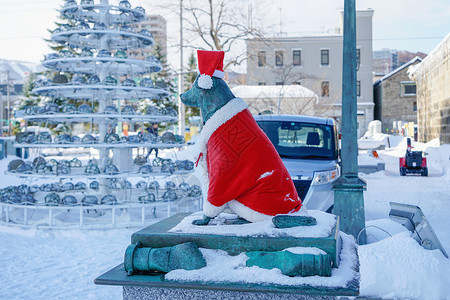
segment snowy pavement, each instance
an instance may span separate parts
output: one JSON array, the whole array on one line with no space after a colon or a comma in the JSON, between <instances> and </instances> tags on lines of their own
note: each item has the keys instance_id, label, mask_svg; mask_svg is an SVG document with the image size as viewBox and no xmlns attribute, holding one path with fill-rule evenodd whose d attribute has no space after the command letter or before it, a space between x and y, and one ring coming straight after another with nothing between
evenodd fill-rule
<instances>
[{"instance_id":1,"label":"snowy pavement","mask_svg":"<svg viewBox=\"0 0 450 300\"><path fill-rule=\"evenodd\" d=\"M431 224L446 251L450 254L450 217L450 145L439 146L431 143L426 145L417 144L415 150L423 150L427 152L430 169L430 177L398 176L398 157L404 155L405 143L399 143L397 147L379 151L380 158L386 163L386 171L361 176L367 183L367 190L364 194L367 225L375 225L367 228L369 245L359 246L361 270L361 295L384 298L423 299L450 299L450 260L445 258L438 250L429 251L422 248L417 243L403 227L388 219L390 201L416 205L420 207ZM0 226L0 299L121 299L122 291L120 287L94 285L93 280L98 276L123 261L123 254L130 241L130 235L138 229L84 230L47 230L23 229ZM0 164L1 179L0 188L13 183L3 175L4 164Z\"/></svg>"}]
</instances>

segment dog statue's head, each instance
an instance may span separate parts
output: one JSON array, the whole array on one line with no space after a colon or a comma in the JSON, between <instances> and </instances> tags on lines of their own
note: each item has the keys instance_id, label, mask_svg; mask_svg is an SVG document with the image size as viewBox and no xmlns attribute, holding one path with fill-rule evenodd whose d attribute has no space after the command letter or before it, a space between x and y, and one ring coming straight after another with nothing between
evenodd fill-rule
<instances>
[{"instance_id":1,"label":"dog statue's head","mask_svg":"<svg viewBox=\"0 0 450 300\"><path fill-rule=\"evenodd\" d=\"M206 122L215 112L226 104L235 97L228 86L223 79L212 77L212 87L209 89L205 89L198 86L198 82L199 78L196 79L192 86L190 90L180 95L182 102L186 105L190 106L199 107L201 110L204 122Z\"/></svg>"},{"instance_id":2,"label":"dog statue's head","mask_svg":"<svg viewBox=\"0 0 450 300\"><path fill-rule=\"evenodd\" d=\"M198 62L198 66L200 75L198 76L190 90L180 95L182 102L189 106L199 107L201 110L204 123L218 110L235 97L226 83L222 79L224 75L223 68L224 51L209 51L197 50Z\"/></svg>"}]
</instances>

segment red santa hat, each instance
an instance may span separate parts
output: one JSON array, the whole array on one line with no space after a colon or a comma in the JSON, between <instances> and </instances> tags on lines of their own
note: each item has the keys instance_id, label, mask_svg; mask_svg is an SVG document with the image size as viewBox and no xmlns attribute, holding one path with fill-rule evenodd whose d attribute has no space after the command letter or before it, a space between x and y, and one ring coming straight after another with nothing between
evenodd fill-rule
<instances>
[{"instance_id":1,"label":"red santa hat","mask_svg":"<svg viewBox=\"0 0 450 300\"><path fill-rule=\"evenodd\" d=\"M200 88L207 89L211 89L213 83L211 77L222 78L224 77L223 65L224 55L224 51L213 51L197 50L198 64L198 73L199 71L198 85Z\"/></svg>"}]
</instances>

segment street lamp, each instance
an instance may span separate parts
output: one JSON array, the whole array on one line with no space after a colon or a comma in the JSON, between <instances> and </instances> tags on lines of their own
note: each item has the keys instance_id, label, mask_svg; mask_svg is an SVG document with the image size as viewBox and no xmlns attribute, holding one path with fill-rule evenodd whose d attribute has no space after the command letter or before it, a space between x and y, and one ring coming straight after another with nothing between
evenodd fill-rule
<instances>
[{"instance_id":1,"label":"street lamp","mask_svg":"<svg viewBox=\"0 0 450 300\"><path fill-rule=\"evenodd\" d=\"M345 0L344 7L343 59L342 90L342 121L341 158L342 162L341 177L333 183L333 187L335 194L333 212L340 217L340 227L343 232L353 235L355 238L359 236L359 244L366 244L366 236L365 231L361 232L365 226L365 220L363 190L366 190L366 182L358 177L358 166L357 157L358 153L357 136L357 80L356 35L356 17L355 0Z\"/></svg>"}]
</instances>

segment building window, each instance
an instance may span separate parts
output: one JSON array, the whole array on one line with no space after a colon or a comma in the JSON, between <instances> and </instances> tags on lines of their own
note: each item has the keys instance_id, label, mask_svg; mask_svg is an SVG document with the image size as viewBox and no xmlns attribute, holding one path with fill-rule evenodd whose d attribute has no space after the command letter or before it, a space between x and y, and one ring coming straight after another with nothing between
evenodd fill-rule
<instances>
[{"instance_id":1,"label":"building window","mask_svg":"<svg viewBox=\"0 0 450 300\"><path fill-rule=\"evenodd\" d=\"M357 81L357 97L360 97L361 95L361 81Z\"/></svg>"},{"instance_id":2,"label":"building window","mask_svg":"<svg viewBox=\"0 0 450 300\"><path fill-rule=\"evenodd\" d=\"M360 60L361 62L360 55L360 49L356 49L356 55L357 63L356 67L357 71L359 70L360 66Z\"/></svg>"},{"instance_id":3,"label":"building window","mask_svg":"<svg viewBox=\"0 0 450 300\"><path fill-rule=\"evenodd\" d=\"M408 84L410 85L405 85L404 92L405 95L416 95L416 85L414 84Z\"/></svg>"},{"instance_id":4,"label":"building window","mask_svg":"<svg viewBox=\"0 0 450 300\"><path fill-rule=\"evenodd\" d=\"M321 96L324 97L329 97L329 81L322 81L321 84Z\"/></svg>"},{"instance_id":5,"label":"building window","mask_svg":"<svg viewBox=\"0 0 450 300\"><path fill-rule=\"evenodd\" d=\"M300 66L301 64L301 51L299 50L293 50L293 65L296 66Z\"/></svg>"},{"instance_id":6,"label":"building window","mask_svg":"<svg viewBox=\"0 0 450 300\"><path fill-rule=\"evenodd\" d=\"M417 102L414 102L413 105L413 111L416 112L417 112Z\"/></svg>"},{"instance_id":7,"label":"building window","mask_svg":"<svg viewBox=\"0 0 450 300\"><path fill-rule=\"evenodd\" d=\"M264 51L259 51L258 54L258 66L261 67L265 66L266 64L266 52Z\"/></svg>"},{"instance_id":8,"label":"building window","mask_svg":"<svg viewBox=\"0 0 450 300\"><path fill-rule=\"evenodd\" d=\"M266 82L259 82L258 85L261 86L265 86L266 84Z\"/></svg>"},{"instance_id":9,"label":"building window","mask_svg":"<svg viewBox=\"0 0 450 300\"><path fill-rule=\"evenodd\" d=\"M292 85L301 85L301 81L296 81L292 83L294 84Z\"/></svg>"},{"instance_id":10,"label":"building window","mask_svg":"<svg viewBox=\"0 0 450 300\"><path fill-rule=\"evenodd\" d=\"M416 85L414 82L406 81L404 82L400 82L401 86L401 95L404 96L415 96L416 94Z\"/></svg>"},{"instance_id":11,"label":"building window","mask_svg":"<svg viewBox=\"0 0 450 300\"><path fill-rule=\"evenodd\" d=\"M276 82L275 85L284 85L284 82Z\"/></svg>"},{"instance_id":12,"label":"building window","mask_svg":"<svg viewBox=\"0 0 450 300\"><path fill-rule=\"evenodd\" d=\"M329 50L325 49L322 49L321 52L321 64L322 66L326 66L329 65Z\"/></svg>"},{"instance_id":13,"label":"building window","mask_svg":"<svg viewBox=\"0 0 450 300\"><path fill-rule=\"evenodd\" d=\"M275 65L278 66L283 66L283 51L279 50L277 51L275 51Z\"/></svg>"}]
</instances>

